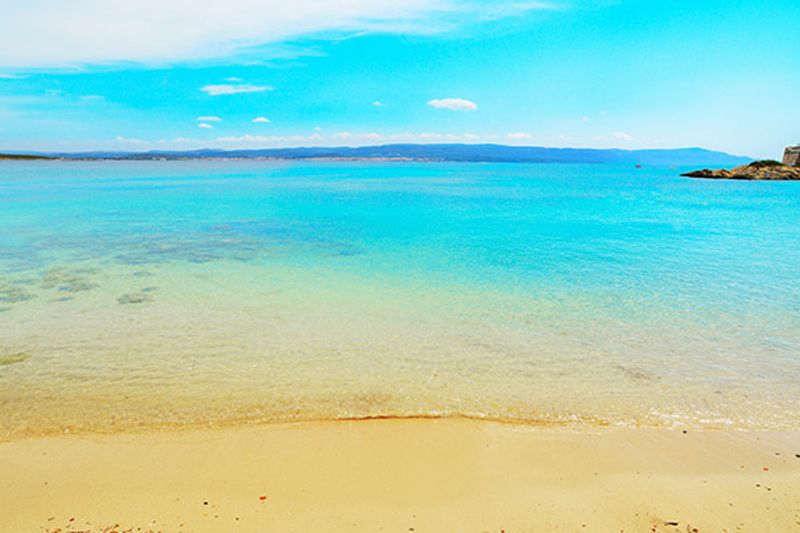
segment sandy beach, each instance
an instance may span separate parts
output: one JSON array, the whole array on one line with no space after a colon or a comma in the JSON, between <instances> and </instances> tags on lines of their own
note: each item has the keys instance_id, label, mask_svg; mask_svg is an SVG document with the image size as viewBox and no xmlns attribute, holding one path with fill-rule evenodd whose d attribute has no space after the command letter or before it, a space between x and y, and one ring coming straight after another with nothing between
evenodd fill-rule
<instances>
[{"instance_id":1,"label":"sandy beach","mask_svg":"<svg viewBox=\"0 0 800 533\"><path fill-rule=\"evenodd\" d=\"M175 433L122 434L117 436L69 436L19 440L0 444L0 499L3 503L0 530L12 532L119 531L203 532L234 531L586 531L657 532L729 531L786 532L800 529L800 432L774 433L617 428L576 428L532 427L459 419L397 419L284 424Z\"/></svg>"},{"instance_id":2,"label":"sandy beach","mask_svg":"<svg viewBox=\"0 0 800 533\"><path fill-rule=\"evenodd\" d=\"M800 0L749 1L517 0L0 0L0 533L800 533L800 68Z\"/></svg>"}]
</instances>

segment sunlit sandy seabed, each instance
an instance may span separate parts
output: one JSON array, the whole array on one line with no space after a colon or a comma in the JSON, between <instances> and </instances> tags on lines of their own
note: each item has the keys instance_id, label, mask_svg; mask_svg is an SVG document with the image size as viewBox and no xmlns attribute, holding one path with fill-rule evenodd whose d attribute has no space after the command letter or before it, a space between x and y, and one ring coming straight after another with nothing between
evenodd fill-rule
<instances>
[{"instance_id":1,"label":"sunlit sandy seabed","mask_svg":"<svg viewBox=\"0 0 800 533\"><path fill-rule=\"evenodd\" d=\"M31 162L0 164L0 439L61 432L105 432L306 419L391 416L469 416L535 423L800 429L800 184L699 181L677 177L679 170L584 165L214 162Z\"/></svg>"}]
</instances>

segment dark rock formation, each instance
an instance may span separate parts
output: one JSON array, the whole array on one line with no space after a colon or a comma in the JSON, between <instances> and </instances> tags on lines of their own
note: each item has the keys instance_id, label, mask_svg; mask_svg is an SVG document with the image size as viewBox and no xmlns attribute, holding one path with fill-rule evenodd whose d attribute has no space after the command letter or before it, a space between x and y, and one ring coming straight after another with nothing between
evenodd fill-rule
<instances>
[{"instance_id":1,"label":"dark rock formation","mask_svg":"<svg viewBox=\"0 0 800 533\"><path fill-rule=\"evenodd\" d=\"M759 161L737 167L731 170L723 169L705 169L682 174L684 176L696 178L722 179L745 180L767 180L771 181L786 180L800 180L800 167L791 167L776 161L766 161Z\"/></svg>"}]
</instances>

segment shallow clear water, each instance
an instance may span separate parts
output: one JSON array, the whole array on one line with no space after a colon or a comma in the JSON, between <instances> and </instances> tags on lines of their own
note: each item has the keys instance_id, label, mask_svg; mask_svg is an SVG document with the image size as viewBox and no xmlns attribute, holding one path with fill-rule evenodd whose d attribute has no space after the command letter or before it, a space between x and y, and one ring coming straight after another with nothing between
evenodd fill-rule
<instances>
[{"instance_id":1,"label":"shallow clear water","mask_svg":"<svg viewBox=\"0 0 800 533\"><path fill-rule=\"evenodd\" d=\"M539 423L672 425L678 426L800 429L800 184L703 181L677 177L679 170L591 165L213 162L5 162L0 165L0 438L67 431L108 431L281 420L378 416L461 415Z\"/></svg>"}]
</instances>

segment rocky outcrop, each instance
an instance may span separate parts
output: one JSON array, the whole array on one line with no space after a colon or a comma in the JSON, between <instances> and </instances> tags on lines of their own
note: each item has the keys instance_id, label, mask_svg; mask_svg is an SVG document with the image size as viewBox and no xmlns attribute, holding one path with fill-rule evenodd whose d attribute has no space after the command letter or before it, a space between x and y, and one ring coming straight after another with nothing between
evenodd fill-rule
<instances>
[{"instance_id":1,"label":"rocky outcrop","mask_svg":"<svg viewBox=\"0 0 800 533\"><path fill-rule=\"evenodd\" d=\"M722 179L745 180L768 180L772 181L787 180L800 180L800 168L788 166L775 161L758 161L749 164L737 167L731 170L723 169L705 169L682 174L684 176L696 178Z\"/></svg>"},{"instance_id":2,"label":"rocky outcrop","mask_svg":"<svg viewBox=\"0 0 800 533\"><path fill-rule=\"evenodd\" d=\"M800 145L792 147L786 147L783 158L783 164L790 167L800 167Z\"/></svg>"}]
</instances>

